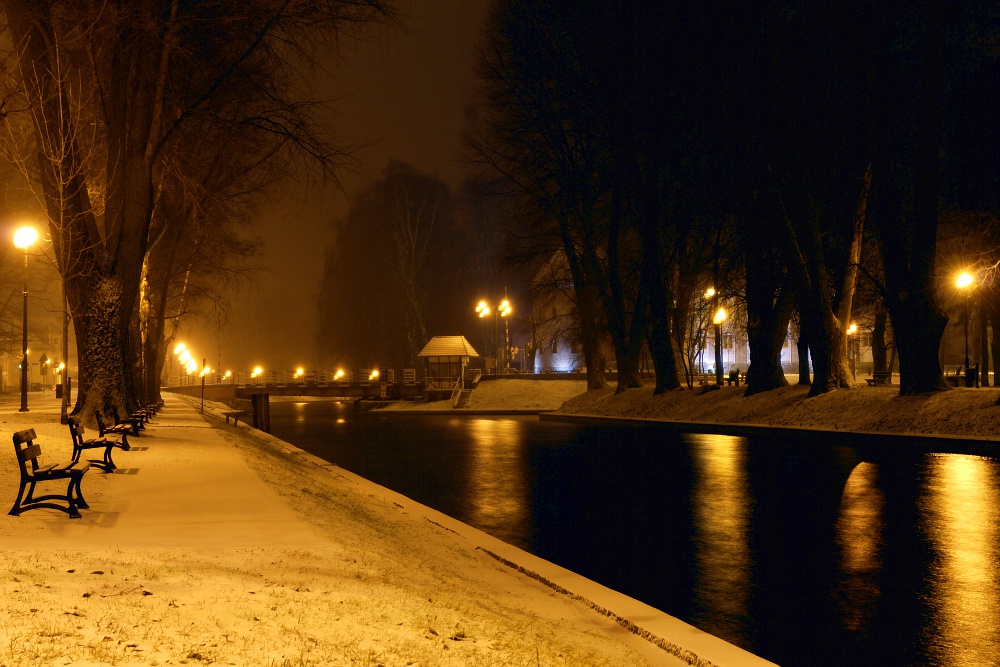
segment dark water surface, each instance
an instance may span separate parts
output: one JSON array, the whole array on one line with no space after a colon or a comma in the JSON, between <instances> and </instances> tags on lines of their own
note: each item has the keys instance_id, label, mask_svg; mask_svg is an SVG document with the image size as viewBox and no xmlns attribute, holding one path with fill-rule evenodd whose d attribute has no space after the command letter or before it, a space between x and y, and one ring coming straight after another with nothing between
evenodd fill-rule
<instances>
[{"instance_id":1,"label":"dark water surface","mask_svg":"<svg viewBox=\"0 0 1000 667\"><path fill-rule=\"evenodd\" d=\"M802 440L676 434L657 426L600 427L541 422L533 417L503 418L357 415L350 404L322 401L271 404L272 433L280 438L522 548L658 608L781 665L887 665L1000 666L1000 462L993 458L950 454L905 453L902 448L829 447Z\"/></svg>"}]
</instances>

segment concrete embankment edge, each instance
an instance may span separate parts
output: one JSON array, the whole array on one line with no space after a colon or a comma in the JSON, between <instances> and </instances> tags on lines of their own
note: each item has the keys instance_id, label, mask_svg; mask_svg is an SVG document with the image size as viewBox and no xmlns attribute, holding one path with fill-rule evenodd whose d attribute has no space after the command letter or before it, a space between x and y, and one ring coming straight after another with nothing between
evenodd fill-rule
<instances>
[{"instance_id":1,"label":"concrete embankment edge","mask_svg":"<svg viewBox=\"0 0 1000 667\"><path fill-rule=\"evenodd\" d=\"M369 494L400 505L410 513L464 538L472 549L479 550L506 566L606 616L627 630L687 664L703 667L773 667L773 663L701 630L648 605L511 545L396 492L357 475L275 437L256 431L255 435L271 440L280 451L352 482ZM222 413L206 406L205 414L224 424ZM240 423L239 428L253 429L248 425Z\"/></svg>"},{"instance_id":2,"label":"concrete embankment edge","mask_svg":"<svg viewBox=\"0 0 1000 667\"><path fill-rule=\"evenodd\" d=\"M762 424L742 424L687 421L549 412L538 415L540 420L593 425L618 426L657 425L680 432L738 436L744 437L765 435L781 437L806 438L818 444L851 446L866 445L919 447L923 451L992 456L1000 456L1000 438L919 433L872 431L782 426Z\"/></svg>"}]
</instances>

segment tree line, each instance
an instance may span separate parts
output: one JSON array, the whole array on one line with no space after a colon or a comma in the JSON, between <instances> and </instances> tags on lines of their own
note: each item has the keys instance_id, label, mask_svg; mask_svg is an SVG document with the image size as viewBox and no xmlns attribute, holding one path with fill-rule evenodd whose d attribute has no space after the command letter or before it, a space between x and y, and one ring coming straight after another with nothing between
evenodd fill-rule
<instances>
[{"instance_id":1,"label":"tree line","mask_svg":"<svg viewBox=\"0 0 1000 667\"><path fill-rule=\"evenodd\" d=\"M938 354L947 319L944 304L955 264L977 267L980 301L996 323L995 248L1000 136L990 113L1000 99L1000 53L993 46L1000 35L1000 7L981 2L812 2L604 3L597 0L495 0L479 51L481 122L469 141L478 162L512 188L528 212L512 230L524 255L563 252L569 270L590 388L605 385L602 339L610 336L618 366L618 391L638 386L641 354L651 357L657 393L679 387L690 357L691 320L707 285L745 305L750 356L748 395L786 384L779 354L791 321L812 362L811 395L849 386L847 328L862 307L870 311L876 364L884 364L888 340L898 356L901 394L946 389Z\"/></svg>"},{"instance_id":2,"label":"tree line","mask_svg":"<svg viewBox=\"0 0 1000 667\"><path fill-rule=\"evenodd\" d=\"M502 295L505 255L498 232L506 226L509 215L505 198L490 190L490 184L480 179L468 179L453 193L450 185L403 162L391 162L378 177L353 195L348 215L334 223L335 241L327 248L318 299L317 349L323 366L354 369L391 368L414 368L420 351L432 335L470 334L477 318L474 309L478 299Z\"/></svg>"}]
</instances>

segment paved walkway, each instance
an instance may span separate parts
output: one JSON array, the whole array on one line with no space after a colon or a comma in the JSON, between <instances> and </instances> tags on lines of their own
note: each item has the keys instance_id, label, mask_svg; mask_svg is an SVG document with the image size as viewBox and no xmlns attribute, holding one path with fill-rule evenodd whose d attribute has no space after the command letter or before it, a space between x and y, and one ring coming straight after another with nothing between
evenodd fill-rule
<instances>
[{"instance_id":1,"label":"paved walkway","mask_svg":"<svg viewBox=\"0 0 1000 667\"><path fill-rule=\"evenodd\" d=\"M82 491L91 508L82 511L83 519L73 520L56 510L33 510L16 517L5 514L0 522L0 545L17 549L128 547L297 546L316 545L319 539L278 493L269 487L225 438L222 430L209 425L193 407L168 393L165 406L139 438L129 437L132 451L113 450L119 470L110 475L92 467L83 480ZM29 413L16 413L17 405L0 401L0 432L1 502L12 504L17 490L16 464L10 439L13 431L35 426L44 462L70 458L68 427L58 424L58 403L51 392L46 396L32 394ZM55 413L56 424L43 424L40 415Z\"/></svg>"}]
</instances>

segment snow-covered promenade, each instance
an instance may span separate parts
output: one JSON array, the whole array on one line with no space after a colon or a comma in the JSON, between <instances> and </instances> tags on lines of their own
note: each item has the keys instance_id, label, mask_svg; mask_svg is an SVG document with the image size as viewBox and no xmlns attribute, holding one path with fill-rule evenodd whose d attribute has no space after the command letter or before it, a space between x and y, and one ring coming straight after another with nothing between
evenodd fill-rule
<instances>
[{"instance_id":1,"label":"snow-covered promenade","mask_svg":"<svg viewBox=\"0 0 1000 667\"><path fill-rule=\"evenodd\" d=\"M89 507L78 521L52 510L34 510L0 523L4 607L0 615L0 665L165 665L169 664L328 665L764 665L764 661L648 607L522 551L251 428L229 426L213 415L201 416L194 401L168 394L166 407L128 452L114 451L120 470L110 476L92 468L82 485ZM16 401L0 401L4 437L29 426L37 431L44 461L69 459L69 430L59 423L57 401L50 395L31 394L30 413L18 413ZM17 491L17 469L10 443L0 453L0 485L11 504Z\"/></svg>"}]
</instances>

